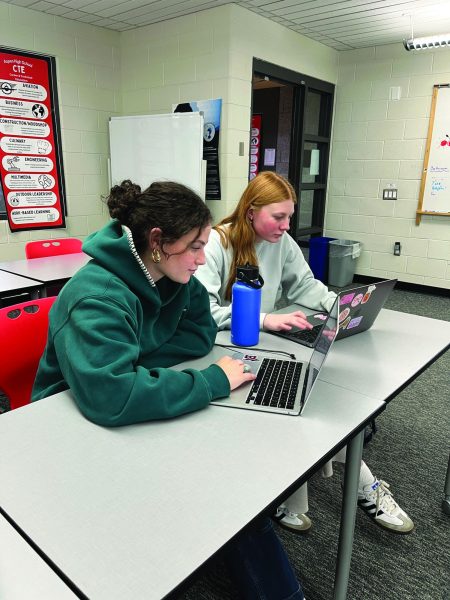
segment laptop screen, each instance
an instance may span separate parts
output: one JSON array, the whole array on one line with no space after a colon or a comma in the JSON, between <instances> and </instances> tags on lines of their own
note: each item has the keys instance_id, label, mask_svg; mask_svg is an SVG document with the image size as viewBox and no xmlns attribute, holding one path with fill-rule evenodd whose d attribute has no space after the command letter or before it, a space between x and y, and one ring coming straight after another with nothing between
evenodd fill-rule
<instances>
[{"instance_id":1,"label":"laptop screen","mask_svg":"<svg viewBox=\"0 0 450 600\"><path fill-rule=\"evenodd\" d=\"M308 398L322 366L334 340L335 340L337 333L339 302L337 297L328 316L319 338L313 351L310 359L307 382L304 397L304 402Z\"/></svg>"},{"instance_id":2,"label":"laptop screen","mask_svg":"<svg viewBox=\"0 0 450 600\"><path fill-rule=\"evenodd\" d=\"M339 295L339 328L337 340L346 337L365 331L371 327L378 315L385 302L395 285L397 280L386 280L368 285L342 291Z\"/></svg>"}]
</instances>

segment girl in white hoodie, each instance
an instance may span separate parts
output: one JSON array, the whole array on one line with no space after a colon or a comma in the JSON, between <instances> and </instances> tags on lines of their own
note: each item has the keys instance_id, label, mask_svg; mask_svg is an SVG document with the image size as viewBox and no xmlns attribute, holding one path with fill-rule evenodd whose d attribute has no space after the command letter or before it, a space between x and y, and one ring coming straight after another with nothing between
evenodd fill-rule
<instances>
[{"instance_id":1,"label":"girl in white hoodie","mask_svg":"<svg viewBox=\"0 0 450 600\"><path fill-rule=\"evenodd\" d=\"M304 313L300 309L287 314L272 314L276 310L294 304L300 304L314 310L330 310L336 297L324 284L315 279L298 245L288 234L296 200L295 190L287 180L274 172L261 172L246 187L233 213L213 228L205 251L207 263L198 268L197 276L209 292L211 311L219 329L231 328L231 289L234 282L237 266L246 264L257 265L265 283L262 290L260 329L270 331L290 330L293 326L301 328L310 328ZM358 504L375 523L388 530L400 533L409 533L414 529L414 523L393 498L388 485L374 477L367 465L362 460L358 494ZM307 488L306 483L278 508L276 518L282 526L297 532L306 532L311 526L311 520L304 514L308 511ZM345 462L345 450L336 455L335 460Z\"/></svg>"}]
</instances>

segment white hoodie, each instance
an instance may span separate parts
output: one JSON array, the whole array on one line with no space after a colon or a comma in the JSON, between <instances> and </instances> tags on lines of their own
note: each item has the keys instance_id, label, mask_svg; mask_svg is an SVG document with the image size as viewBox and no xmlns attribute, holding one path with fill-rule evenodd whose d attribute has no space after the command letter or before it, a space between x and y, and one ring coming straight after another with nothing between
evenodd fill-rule
<instances>
[{"instance_id":1,"label":"white hoodie","mask_svg":"<svg viewBox=\"0 0 450 600\"><path fill-rule=\"evenodd\" d=\"M336 293L329 291L323 283L315 279L299 247L289 234L285 233L278 243L263 241L256 244L256 253L258 261L259 271L265 282L262 293L260 325L261 329L266 314L293 304L299 304L312 309L330 311L336 297ZM233 253L231 246L226 250L221 243L218 232L212 229L210 237L205 249L207 263L199 267L196 275L206 288L209 294L211 311L219 329L230 328L231 320L231 307L230 302L224 299Z\"/></svg>"}]
</instances>

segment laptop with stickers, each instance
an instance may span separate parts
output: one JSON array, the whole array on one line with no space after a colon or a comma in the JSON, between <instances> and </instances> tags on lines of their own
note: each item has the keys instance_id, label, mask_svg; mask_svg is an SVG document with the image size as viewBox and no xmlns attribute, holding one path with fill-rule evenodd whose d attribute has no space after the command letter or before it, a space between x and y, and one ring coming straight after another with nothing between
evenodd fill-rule
<instances>
[{"instance_id":1,"label":"laptop with stickers","mask_svg":"<svg viewBox=\"0 0 450 600\"><path fill-rule=\"evenodd\" d=\"M373 284L369 284L342 291L338 293L339 306L338 331L336 341L367 330L372 326L396 283L398 279L390 279ZM281 332L270 332L271 334L280 336L300 344L310 347L314 347L320 337L320 333L327 318L327 313L321 312L316 312L306 318L313 326L313 330L303 330L296 328Z\"/></svg>"},{"instance_id":2,"label":"laptop with stickers","mask_svg":"<svg viewBox=\"0 0 450 600\"><path fill-rule=\"evenodd\" d=\"M212 401L213 405L285 414L297 416L301 414L309 399L314 385L337 334L338 302L336 301L321 328L321 333L309 360L304 362L293 360L275 359L261 351L236 348L232 357L244 361L244 366L256 374L256 378L250 385L242 386L232 391L228 398Z\"/></svg>"}]
</instances>

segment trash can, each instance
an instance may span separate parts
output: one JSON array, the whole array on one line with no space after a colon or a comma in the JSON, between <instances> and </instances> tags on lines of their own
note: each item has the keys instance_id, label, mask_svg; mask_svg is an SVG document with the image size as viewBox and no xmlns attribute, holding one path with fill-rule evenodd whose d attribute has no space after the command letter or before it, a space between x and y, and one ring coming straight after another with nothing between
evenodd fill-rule
<instances>
[{"instance_id":1,"label":"trash can","mask_svg":"<svg viewBox=\"0 0 450 600\"><path fill-rule=\"evenodd\" d=\"M336 239L331 237L311 237L309 243L309 265L315 278L327 284L328 277L329 249L329 242Z\"/></svg>"},{"instance_id":2,"label":"trash can","mask_svg":"<svg viewBox=\"0 0 450 600\"><path fill-rule=\"evenodd\" d=\"M329 242L329 267L328 284L341 287L352 283L355 270L356 258L360 256L362 243L357 241L336 239Z\"/></svg>"}]
</instances>

